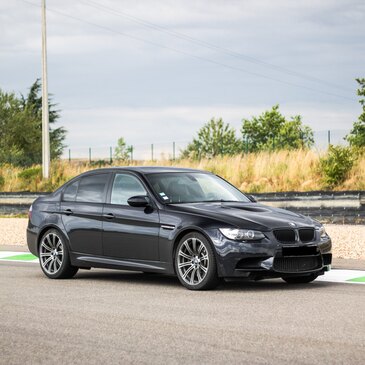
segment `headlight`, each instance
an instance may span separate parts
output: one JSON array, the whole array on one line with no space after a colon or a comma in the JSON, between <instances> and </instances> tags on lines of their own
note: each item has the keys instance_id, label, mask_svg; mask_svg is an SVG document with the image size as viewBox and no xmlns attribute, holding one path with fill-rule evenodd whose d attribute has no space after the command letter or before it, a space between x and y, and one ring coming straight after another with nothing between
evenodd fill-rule
<instances>
[{"instance_id":1,"label":"headlight","mask_svg":"<svg viewBox=\"0 0 365 365\"><path fill-rule=\"evenodd\" d=\"M321 239L327 238L327 234L323 225L319 226L316 226L316 229L319 233Z\"/></svg>"},{"instance_id":2,"label":"headlight","mask_svg":"<svg viewBox=\"0 0 365 365\"><path fill-rule=\"evenodd\" d=\"M255 240L259 240L265 238L264 234L261 232L253 230L238 229L232 228L221 228L219 229L222 234L229 239L233 240L237 240L241 241L245 240L250 241Z\"/></svg>"}]
</instances>

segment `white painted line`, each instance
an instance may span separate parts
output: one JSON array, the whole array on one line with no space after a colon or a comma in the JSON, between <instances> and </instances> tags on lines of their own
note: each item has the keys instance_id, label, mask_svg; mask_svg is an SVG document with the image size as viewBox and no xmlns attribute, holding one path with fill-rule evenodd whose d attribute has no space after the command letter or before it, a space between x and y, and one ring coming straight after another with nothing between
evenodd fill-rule
<instances>
[{"instance_id":1,"label":"white painted line","mask_svg":"<svg viewBox=\"0 0 365 365\"><path fill-rule=\"evenodd\" d=\"M29 260L15 259L17 258L12 259L8 259L8 257L13 257L25 255L31 255L31 253L29 252L10 251L9 251L0 251L0 261L16 262L20 262L37 263L39 262L38 258L37 258L33 260Z\"/></svg>"},{"instance_id":2,"label":"white painted line","mask_svg":"<svg viewBox=\"0 0 365 365\"><path fill-rule=\"evenodd\" d=\"M334 269L328 272L327 272L323 275L319 276L316 280L318 281L335 282L344 282L354 284L365 284L365 282L351 282L347 281L355 278L364 277L365 277L365 271L355 270L346 270Z\"/></svg>"},{"instance_id":3,"label":"white painted line","mask_svg":"<svg viewBox=\"0 0 365 365\"><path fill-rule=\"evenodd\" d=\"M0 258L2 258L12 256L19 255L30 254L30 252L26 252L12 251L0 251Z\"/></svg>"}]
</instances>

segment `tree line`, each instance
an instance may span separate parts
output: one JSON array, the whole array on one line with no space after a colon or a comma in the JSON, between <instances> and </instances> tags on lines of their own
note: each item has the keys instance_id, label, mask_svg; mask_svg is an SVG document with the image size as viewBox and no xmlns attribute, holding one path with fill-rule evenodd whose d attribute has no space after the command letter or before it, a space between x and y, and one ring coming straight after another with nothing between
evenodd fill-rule
<instances>
[{"instance_id":1,"label":"tree line","mask_svg":"<svg viewBox=\"0 0 365 365\"><path fill-rule=\"evenodd\" d=\"M303 124L302 117L298 115L287 118L280 112L279 105L275 105L271 109L249 119L243 119L239 137L231 125L220 119L212 119L203 126L184 150L180 154L181 158L196 159L263 151L303 149L311 147L314 143L313 130L308 126ZM28 166L41 163L42 155L42 123L41 112L42 100L40 79L34 82L26 96L18 96L13 93L0 90L0 164L8 163L19 166ZM65 147L66 130L62 126L54 127L60 117L60 112L50 97L49 106L50 138L51 154L52 160L60 158ZM362 112L346 139L351 148L365 148L365 78L356 79L359 86L357 93L360 98L359 102L362 108ZM115 159L127 160L133 150L121 136L115 149ZM341 147L331 147L336 149L341 158L349 154Z\"/></svg>"}]
</instances>

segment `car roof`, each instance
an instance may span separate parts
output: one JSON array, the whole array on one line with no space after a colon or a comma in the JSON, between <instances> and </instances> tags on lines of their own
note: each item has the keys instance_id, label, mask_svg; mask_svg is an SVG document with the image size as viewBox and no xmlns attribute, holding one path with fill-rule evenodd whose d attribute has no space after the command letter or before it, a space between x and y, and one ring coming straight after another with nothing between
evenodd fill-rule
<instances>
[{"instance_id":1,"label":"car roof","mask_svg":"<svg viewBox=\"0 0 365 365\"><path fill-rule=\"evenodd\" d=\"M186 168L171 167L159 166L125 166L121 167L115 166L117 167L102 168L90 170L86 172L85 173L85 174L98 172L115 171L123 171L136 172L142 174L161 173L176 172L181 173L186 172L192 172L209 173L209 172L202 170Z\"/></svg>"}]
</instances>

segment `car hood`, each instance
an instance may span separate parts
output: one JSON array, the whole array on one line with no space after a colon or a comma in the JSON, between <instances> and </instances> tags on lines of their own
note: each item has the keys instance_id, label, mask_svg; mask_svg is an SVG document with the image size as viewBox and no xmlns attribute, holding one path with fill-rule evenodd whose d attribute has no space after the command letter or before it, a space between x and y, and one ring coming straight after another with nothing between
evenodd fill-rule
<instances>
[{"instance_id":1,"label":"car hood","mask_svg":"<svg viewBox=\"0 0 365 365\"><path fill-rule=\"evenodd\" d=\"M174 204L168 205L176 211L191 213L198 215L202 215L234 225L241 228L268 230L275 228L292 227L290 228L314 226L314 222L311 218L286 210L272 207L257 203L233 202L227 202L215 203L198 203Z\"/></svg>"}]
</instances>

